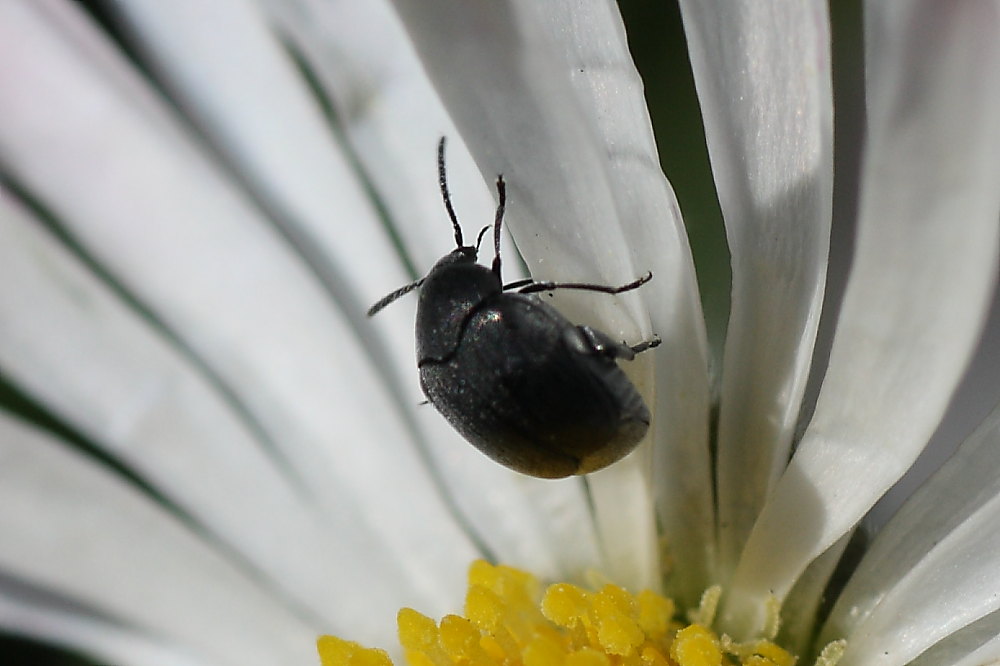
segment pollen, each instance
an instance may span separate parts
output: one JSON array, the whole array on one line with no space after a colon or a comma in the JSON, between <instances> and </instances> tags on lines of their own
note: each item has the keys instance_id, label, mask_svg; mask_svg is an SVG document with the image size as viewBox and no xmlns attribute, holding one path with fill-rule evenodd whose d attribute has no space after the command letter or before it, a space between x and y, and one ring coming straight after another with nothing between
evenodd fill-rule
<instances>
[{"instance_id":1,"label":"pollen","mask_svg":"<svg viewBox=\"0 0 1000 666\"><path fill-rule=\"evenodd\" d=\"M767 639L737 644L699 622L714 613L693 613L693 623L686 623L673 601L647 589L634 594L611 583L592 590L568 583L556 583L544 588L534 576L518 569L477 561L470 566L464 616L447 615L438 622L412 609L401 609L397 618L399 640L408 666L794 666L797 658ZM317 643L322 666L392 666L387 653L330 636L322 636Z\"/></svg>"}]
</instances>

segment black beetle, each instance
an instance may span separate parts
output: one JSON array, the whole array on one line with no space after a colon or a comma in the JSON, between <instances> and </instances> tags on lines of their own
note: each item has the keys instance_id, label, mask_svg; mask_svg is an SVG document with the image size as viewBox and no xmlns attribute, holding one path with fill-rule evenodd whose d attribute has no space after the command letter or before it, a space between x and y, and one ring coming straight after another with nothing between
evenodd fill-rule
<instances>
[{"instance_id":1,"label":"black beetle","mask_svg":"<svg viewBox=\"0 0 1000 666\"><path fill-rule=\"evenodd\" d=\"M462 232L449 197L444 166L444 136L437 147L440 190L455 233L456 249L438 261L426 276L389 294L368 309L369 317L411 290L421 287L416 318L416 346L421 385L426 396L459 433L490 458L514 470L537 477L556 478L596 471L622 458L636 446L649 428L650 413L636 389L616 363L616 358L633 359L635 354L660 344L658 337L630 347L589 326L576 326L532 293L567 288L616 294L637 288L651 279L651 273L619 287L579 283L538 282L530 279L504 285L501 278L500 233L506 198L503 176L497 178L498 205L493 226L495 254L491 269L477 263L478 246L488 226L479 234L476 246L464 246Z\"/></svg>"}]
</instances>

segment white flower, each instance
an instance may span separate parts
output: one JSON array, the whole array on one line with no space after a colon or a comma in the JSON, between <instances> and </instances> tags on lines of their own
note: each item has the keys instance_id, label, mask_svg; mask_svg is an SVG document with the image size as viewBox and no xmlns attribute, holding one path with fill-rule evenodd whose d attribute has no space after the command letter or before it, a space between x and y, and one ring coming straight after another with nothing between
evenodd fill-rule
<instances>
[{"instance_id":1,"label":"white flower","mask_svg":"<svg viewBox=\"0 0 1000 666\"><path fill-rule=\"evenodd\" d=\"M866 136L862 151L856 249L826 368L811 368L826 279L834 188L828 9L821 2L681 2L732 261L732 312L715 386L694 271L676 200L663 174L617 8L609 2L395 0L401 23L384 2L244 0L106 3L98 24L74 2L7 0L0 5L0 359L7 408L0 413L0 630L66 646L117 664L311 664L316 633L333 631L368 644L390 645L395 610L404 604L437 615L457 608L466 565L481 556L528 568L545 579L573 579L594 568L627 587L661 586L690 608L713 583L725 590L716 627L739 639L765 632L774 601L782 602L782 641L804 653L846 636L842 665L983 664L1000 656L1000 412L994 414L877 535L813 641L819 603L854 529L879 498L907 471L934 433L975 349L996 283L1000 202L1000 9L995 2L872 1L866 5ZM451 190L468 234L493 219L489 183L501 172L508 183L508 223L534 277L619 284L652 270L654 282L620 298L558 294L562 311L630 341L658 334L665 343L629 368L656 413L650 441L623 462L586 478L547 483L501 469L463 442L421 401L412 358L412 298L367 321L364 308L450 250L451 236L436 187L433 145L448 135ZM814 411L797 434L809 371L823 375Z\"/></svg>"}]
</instances>

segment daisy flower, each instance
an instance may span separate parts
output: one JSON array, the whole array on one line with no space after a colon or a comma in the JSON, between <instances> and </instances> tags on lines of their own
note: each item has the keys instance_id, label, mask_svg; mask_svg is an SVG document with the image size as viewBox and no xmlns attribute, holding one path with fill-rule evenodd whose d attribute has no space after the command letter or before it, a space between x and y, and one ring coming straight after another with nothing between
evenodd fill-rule
<instances>
[{"instance_id":1,"label":"daisy flower","mask_svg":"<svg viewBox=\"0 0 1000 666\"><path fill-rule=\"evenodd\" d=\"M330 632L318 645L328 663L385 663L386 655L356 646L379 646L413 663L638 664L792 664L888 665L988 664L1000 657L1000 412L994 411L860 551L849 547L860 523L915 462L938 428L976 350L997 283L1000 220L1000 6L993 2L909 0L864 5L865 128L854 212L836 222L856 229L844 292L826 300L835 168L829 10L822 2L680 2L730 256L733 294L723 349L710 346L691 253L676 198L664 175L618 8L614 3L271 0L71 2L0 2L0 358L0 630L120 664L317 664L316 637ZM556 292L551 299L566 316L633 343L658 334L664 344L625 365L654 415L648 438L624 460L588 476L544 482L501 468L464 443L422 399L412 357L413 297L368 320L364 310L388 291L421 276L451 245L432 157L440 136L448 136L450 188L467 235L493 219L493 179L507 181L507 277L622 285L651 270L653 282L620 296ZM829 350L816 343L822 313L829 323Z\"/></svg>"}]
</instances>

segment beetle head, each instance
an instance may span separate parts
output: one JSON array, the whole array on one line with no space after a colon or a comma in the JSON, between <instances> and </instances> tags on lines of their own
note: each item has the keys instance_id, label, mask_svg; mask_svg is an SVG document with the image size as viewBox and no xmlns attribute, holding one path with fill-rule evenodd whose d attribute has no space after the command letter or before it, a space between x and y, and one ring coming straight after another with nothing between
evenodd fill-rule
<instances>
[{"instance_id":1,"label":"beetle head","mask_svg":"<svg viewBox=\"0 0 1000 666\"><path fill-rule=\"evenodd\" d=\"M502 292L501 282L490 269L476 262L475 247L459 247L438 261L422 282L417 308L416 323L418 363L443 360L451 355L458 346L467 319L485 300Z\"/></svg>"},{"instance_id":2,"label":"beetle head","mask_svg":"<svg viewBox=\"0 0 1000 666\"><path fill-rule=\"evenodd\" d=\"M478 255L477 248L470 246L460 246L437 261L431 270L431 273L451 265L470 263L476 263Z\"/></svg>"}]
</instances>

